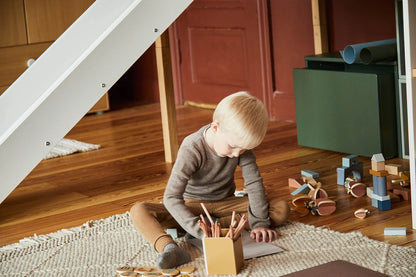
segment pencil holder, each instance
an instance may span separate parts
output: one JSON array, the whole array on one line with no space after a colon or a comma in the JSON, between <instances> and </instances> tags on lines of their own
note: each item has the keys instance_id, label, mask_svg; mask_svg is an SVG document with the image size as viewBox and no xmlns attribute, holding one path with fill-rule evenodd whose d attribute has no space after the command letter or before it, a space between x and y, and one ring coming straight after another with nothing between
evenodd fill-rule
<instances>
[{"instance_id":1,"label":"pencil holder","mask_svg":"<svg viewBox=\"0 0 416 277\"><path fill-rule=\"evenodd\" d=\"M223 237L211 237L203 239L203 245L204 251L205 263L207 274L211 275L216 274L229 274L236 275L244 264L244 260L242 242L241 236L238 237L238 239L234 240L225 236L229 229L222 229L221 232Z\"/></svg>"}]
</instances>

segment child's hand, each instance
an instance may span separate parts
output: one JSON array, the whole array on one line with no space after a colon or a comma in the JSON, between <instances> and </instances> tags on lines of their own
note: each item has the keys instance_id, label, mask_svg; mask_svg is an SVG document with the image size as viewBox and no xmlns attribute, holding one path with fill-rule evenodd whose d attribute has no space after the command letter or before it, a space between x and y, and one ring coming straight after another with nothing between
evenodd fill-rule
<instances>
[{"instance_id":1,"label":"child's hand","mask_svg":"<svg viewBox=\"0 0 416 277\"><path fill-rule=\"evenodd\" d=\"M257 242L271 242L277 239L278 235L277 235L276 231L266 228L262 227L258 227L258 228L253 229L250 234L250 237Z\"/></svg>"}]
</instances>

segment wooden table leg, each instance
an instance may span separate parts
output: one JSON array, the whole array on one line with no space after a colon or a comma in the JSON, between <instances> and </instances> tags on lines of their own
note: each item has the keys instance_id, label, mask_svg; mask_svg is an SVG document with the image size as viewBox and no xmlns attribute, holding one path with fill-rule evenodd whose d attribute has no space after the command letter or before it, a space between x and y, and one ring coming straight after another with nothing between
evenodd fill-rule
<instances>
[{"instance_id":1,"label":"wooden table leg","mask_svg":"<svg viewBox=\"0 0 416 277\"><path fill-rule=\"evenodd\" d=\"M156 41L156 54L158 77L160 100L162 123L164 144L165 158L166 161L171 163L175 161L178 149L177 127L176 120L176 114L174 92L173 86L172 67L171 62L168 31L165 31Z\"/></svg>"}]
</instances>

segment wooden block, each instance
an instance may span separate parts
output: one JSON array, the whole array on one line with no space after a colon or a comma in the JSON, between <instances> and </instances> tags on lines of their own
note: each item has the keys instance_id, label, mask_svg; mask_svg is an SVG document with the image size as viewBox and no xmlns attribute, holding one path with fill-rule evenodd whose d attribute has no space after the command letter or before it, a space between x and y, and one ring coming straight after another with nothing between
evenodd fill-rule
<instances>
[{"instance_id":1,"label":"wooden block","mask_svg":"<svg viewBox=\"0 0 416 277\"><path fill-rule=\"evenodd\" d=\"M289 187L297 189L297 188L301 187L304 182L299 178L298 178L292 177L294 178L288 178L288 183Z\"/></svg>"},{"instance_id":2,"label":"wooden block","mask_svg":"<svg viewBox=\"0 0 416 277\"><path fill-rule=\"evenodd\" d=\"M143 276L162 276L162 273L160 272L146 272L141 275Z\"/></svg>"},{"instance_id":3,"label":"wooden block","mask_svg":"<svg viewBox=\"0 0 416 277\"><path fill-rule=\"evenodd\" d=\"M307 184L303 184L302 186L297 189L293 192L290 194L294 195L303 194L308 194L310 190L309 186Z\"/></svg>"},{"instance_id":4,"label":"wooden block","mask_svg":"<svg viewBox=\"0 0 416 277\"><path fill-rule=\"evenodd\" d=\"M311 170L301 170L301 175L306 177L319 178L319 173L315 172Z\"/></svg>"},{"instance_id":5,"label":"wooden block","mask_svg":"<svg viewBox=\"0 0 416 277\"><path fill-rule=\"evenodd\" d=\"M316 180L312 177L310 177L302 176L303 183L307 183L312 185L314 186L318 185L317 184Z\"/></svg>"},{"instance_id":6,"label":"wooden block","mask_svg":"<svg viewBox=\"0 0 416 277\"><path fill-rule=\"evenodd\" d=\"M162 274L165 276L175 276L179 274L181 272L177 269L164 269L163 271L162 269Z\"/></svg>"},{"instance_id":7,"label":"wooden block","mask_svg":"<svg viewBox=\"0 0 416 277\"><path fill-rule=\"evenodd\" d=\"M385 169L389 174L398 176L401 171L401 165L399 164L386 164L385 167Z\"/></svg>"},{"instance_id":8,"label":"wooden block","mask_svg":"<svg viewBox=\"0 0 416 277\"><path fill-rule=\"evenodd\" d=\"M356 155L348 155L350 156L343 157L342 160L342 166L344 167L348 167L348 168L358 163L359 161L358 156Z\"/></svg>"},{"instance_id":9,"label":"wooden block","mask_svg":"<svg viewBox=\"0 0 416 277\"><path fill-rule=\"evenodd\" d=\"M158 268L154 267L147 266L143 267L136 267L134 270L134 272L141 274L143 274L147 272L156 272Z\"/></svg>"},{"instance_id":10,"label":"wooden block","mask_svg":"<svg viewBox=\"0 0 416 277\"><path fill-rule=\"evenodd\" d=\"M386 181L387 191L392 191L394 188L394 184L393 184L391 179L387 179Z\"/></svg>"},{"instance_id":11,"label":"wooden block","mask_svg":"<svg viewBox=\"0 0 416 277\"><path fill-rule=\"evenodd\" d=\"M411 194L410 189L406 188L399 188L397 189L393 189L393 194L395 194L401 197L402 198L404 199L402 200L410 201L411 197Z\"/></svg>"},{"instance_id":12,"label":"wooden block","mask_svg":"<svg viewBox=\"0 0 416 277\"><path fill-rule=\"evenodd\" d=\"M369 172L372 176L373 175L380 177L384 177L389 175L388 171L384 170L377 171L370 169Z\"/></svg>"},{"instance_id":13,"label":"wooden block","mask_svg":"<svg viewBox=\"0 0 416 277\"><path fill-rule=\"evenodd\" d=\"M364 196L366 193L366 188L367 188L365 184L364 183L354 182L351 184L350 182L350 186L351 194L352 195L357 198L360 197Z\"/></svg>"},{"instance_id":14,"label":"wooden block","mask_svg":"<svg viewBox=\"0 0 416 277\"><path fill-rule=\"evenodd\" d=\"M166 230L167 234L172 235L170 236L174 239L177 239L178 237L178 233L176 228L169 228Z\"/></svg>"},{"instance_id":15,"label":"wooden block","mask_svg":"<svg viewBox=\"0 0 416 277\"><path fill-rule=\"evenodd\" d=\"M362 219L366 218L370 213L367 209L362 208L357 210L354 213L355 217Z\"/></svg>"},{"instance_id":16,"label":"wooden block","mask_svg":"<svg viewBox=\"0 0 416 277\"><path fill-rule=\"evenodd\" d=\"M136 277L137 275L137 273L135 272L128 271L130 272L125 272L119 273L119 276L122 277L126 277L124 276L129 277Z\"/></svg>"},{"instance_id":17,"label":"wooden block","mask_svg":"<svg viewBox=\"0 0 416 277\"><path fill-rule=\"evenodd\" d=\"M409 179L409 177L405 174L403 172L399 172L399 175L398 176L405 181L408 181Z\"/></svg>"},{"instance_id":18,"label":"wooden block","mask_svg":"<svg viewBox=\"0 0 416 277\"><path fill-rule=\"evenodd\" d=\"M179 268L181 274L187 274L192 273L195 269L195 267L189 266L186 266Z\"/></svg>"},{"instance_id":19,"label":"wooden block","mask_svg":"<svg viewBox=\"0 0 416 277\"><path fill-rule=\"evenodd\" d=\"M401 235L405 236L406 234L406 227L386 227L384 230L384 234L385 236L392 235Z\"/></svg>"},{"instance_id":20,"label":"wooden block","mask_svg":"<svg viewBox=\"0 0 416 277\"><path fill-rule=\"evenodd\" d=\"M126 266L121 266L123 267L118 267L116 270L117 273L130 272L134 272L135 267L134 269L134 267Z\"/></svg>"},{"instance_id":21,"label":"wooden block","mask_svg":"<svg viewBox=\"0 0 416 277\"><path fill-rule=\"evenodd\" d=\"M390 200L390 199L389 195L381 196L378 195L374 193L372 195L372 199L375 199L379 201L386 201Z\"/></svg>"},{"instance_id":22,"label":"wooden block","mask_svg":"<svg viewBox=\"0 0 416 277\"><path fill-rule=\"evenodd\" d=\"M373 160L371 162L371 169L375 171L378 171L385 170L385 162L377 162Z\"/></svg>"},{"instance_id":23,"label":"wooden block","mask_svg":"<svg viewBox=\"0 0 416 277\"><path fill-rule=\"evenodd\" d=\"M391 201L389 200L385 200L383 201L378 201L378 208L382 211L391 210Z\"/></svg>"},{"instance_id":24,"label":"wooden block","mask_svg":"<svg viewBox=\"0 0 416 277\"><path fill-rule=\"evenodd\" d=\"M386 182L387 188L388 191L392 191L394 189L403 187L400 185L401 179L394 175L388 175L387 178Z\"/></svg>"},{"instance_id":25,"label":"wooden block","mask_svg":"<svg viewBox=\"0 0 416 277\"><path fill-rule=\"evenodd\" d=\"M402 198L398 195L392 192L388 192L388 195L390 198L391 203L394 203L401 202Z\"/></svg>"},{"instance_id":26,"label":"wooden block","mask_svg":"<svg viewBox=\"0 0 416 277\"><path fill-rule=\"evenodd\" d=\"M367 191L367 196L370 198L372 198L373 191L373 187L367 187L366 193Z\"/></svg>"}]
</instances>

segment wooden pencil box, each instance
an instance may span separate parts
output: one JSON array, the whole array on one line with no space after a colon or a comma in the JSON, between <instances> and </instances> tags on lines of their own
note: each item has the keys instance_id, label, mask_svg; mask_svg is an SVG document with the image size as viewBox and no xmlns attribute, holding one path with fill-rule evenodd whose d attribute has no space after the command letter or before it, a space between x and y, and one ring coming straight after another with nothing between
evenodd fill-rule
<instances>
[{"instance_id":1,"label":"wooden pencil box","mask_svg":"<svg viewBox=\"0 0 416 277\"><path fill-rule=\"evenodd\" d=\"M235 241L230 238L224 236L228 233L228 229L221 229L222 237L211 237L203 239L203 244L205 263L206 269L208 275L219 274L229 274L236 275L240 270L244 264L244 260L242 242L241 236Z\"/></svg>"}]
</instances>

